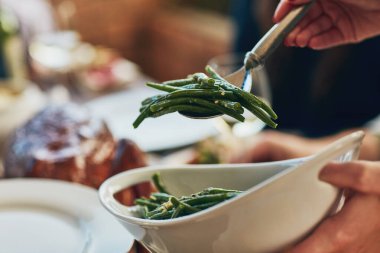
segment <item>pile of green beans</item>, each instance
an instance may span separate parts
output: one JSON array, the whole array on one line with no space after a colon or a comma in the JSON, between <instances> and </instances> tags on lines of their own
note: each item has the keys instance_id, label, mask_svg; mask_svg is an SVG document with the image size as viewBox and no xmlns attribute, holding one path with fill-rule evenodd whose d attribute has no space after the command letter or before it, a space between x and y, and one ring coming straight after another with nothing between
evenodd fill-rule
<instances>
[{"instance_id":1,"label":"pile of green beans","mask_svg":"<svg viewBox=\"0 0 380 253\"><path fill-rule=\"evenodd\" d=\"M277 124L273 121L277 119L276 113L262 99L231 84L224 79L213 70L210 66L206 66L206 71L209 76L203 73L196 73L185 79L174 80L161 83L148 82L147 86L163 91L167 92L167 94L161 94L150 97L142 101L139 115L132 125L136 128L141 124L143 120L149 117L155 118L169 113L178 112L187 112L198 115L203 116L221 114L225 114L239 121L244 122L245 118L243 115L244 107L269 126L273 128L277 128Z\"/></svg>"},{"instance_id":2,"label":"pile of green beans","mask_svg":"<svg viewBox=\"0 0 380 253\"><path fill-rule=\"evenodd\" d=\"M157 220L171 219L184 216L195 213L213 206L224 201L232 198L241 193L241 191L210 187L200 192L193 194L190 196L184 196L177 198L169 193L162 184L160 179L159 174L154 174L152 180L159 192L152 193L149 198L139 198L135 200L135 204L141 207L143 211L142 217L146 219Z\"/></svg>"}]
</instances>

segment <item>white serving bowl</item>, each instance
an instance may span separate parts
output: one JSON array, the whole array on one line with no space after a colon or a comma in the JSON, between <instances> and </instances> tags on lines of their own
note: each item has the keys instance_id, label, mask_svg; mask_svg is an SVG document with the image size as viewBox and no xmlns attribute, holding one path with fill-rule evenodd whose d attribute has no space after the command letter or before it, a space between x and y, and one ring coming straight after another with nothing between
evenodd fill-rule
<instances>
[{"instance_id":1,"label":"white serving bowl","mask_svg":"<svg viewBox=\"0 0 380 253\"><path fill-rule=\"evenodd\" d=\"M344 137L328 146L320 152L310 157L298 159L266 163L234 165L213 165L177 166L171 167L161 166L151 167L124 172L109 179L102 185L99 191L100 200L107 210L113 214L126 228L133 236L152 252L163 253L169 252L174 253L208 253L212 252L225 253L235 252L246 253L255 253L278 252L292 245L306 236L327 216L337 211L341 198L341 190L319 180L317 176L324 165L333 160L344 162L357 158L360 144L364 136L364 132L357 132ZM169 220L146 220L134 216L133 208L122 205L115 200L114 194L123 189L151 179L152 175L156 172L160 173L163 182L169 191L177 196L186 195L197 192L211 186L242 190L246 191L238 196L213 207L191 215Z\"/></svg>"}]
</instances>

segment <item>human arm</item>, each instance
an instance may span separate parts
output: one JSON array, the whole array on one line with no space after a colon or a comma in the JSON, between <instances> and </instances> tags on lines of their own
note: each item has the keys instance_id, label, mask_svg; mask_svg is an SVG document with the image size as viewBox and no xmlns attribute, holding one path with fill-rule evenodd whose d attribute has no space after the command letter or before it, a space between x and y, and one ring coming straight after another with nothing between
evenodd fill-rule
<instances>
[{"instance_id":1,"label":"human arm","mask_svg":"<svg viewBox=\"0 0 380 253\"><path fill-rule=\"evenodd\" d=\"M345 44L359 42L363 40L380 34L380 1L376 0L317 0L314 5L291 33L286 37L285 44L289 46L308 47L315 49L323 49ZM311 0L281 0L276 10L273 18L275 22L279 22L294 6L304 4Z\"/></svg>"},{"instance_id":2,"label":"human arm","mask_svg":"<svg viewBox=\"0 0 380 253\"><path fill-rule=\"evenodd\" d=\"M317 139L311 138L306 138L301 136L275 131L265 131L247 140L244 149L244 151L233 157L232 162L258 162L275 161L302 157L314 154L330 143L358 129L350 129L332 135ZM366 135L361 146L360 156L359 158L363 160L380 160L380 139L375 135L364 129Z\"/></svg>"}]
</instances>

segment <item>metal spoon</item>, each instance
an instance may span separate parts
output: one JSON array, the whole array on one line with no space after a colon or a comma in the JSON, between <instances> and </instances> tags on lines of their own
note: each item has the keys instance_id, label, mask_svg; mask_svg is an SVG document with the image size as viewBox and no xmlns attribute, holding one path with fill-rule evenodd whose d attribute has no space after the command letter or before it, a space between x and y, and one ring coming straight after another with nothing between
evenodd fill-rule
<instances>
[{"instance_id":1,"label":"metal spoon","mask_svg":"<svg viewBox=\"0 0 380 253\"><path fill-rule=\"evenodd\" d=\"M245 91L252 92L252 83L253 71L259 71L264 64L265 60L276 50L286 37L294 28L297 24L305 15L312 5L314 4L315 0L311 1L311 2L293 9L278 23L273 26L260 40L251 51L247 52L244 62L244 66L235 72L223 78L236 86L241 88ZM222 115L218 113L212 114L202 114L190 112L179 112L184 116L192 118L205 119L219 116Z\"/></svg>"}]
</instances>

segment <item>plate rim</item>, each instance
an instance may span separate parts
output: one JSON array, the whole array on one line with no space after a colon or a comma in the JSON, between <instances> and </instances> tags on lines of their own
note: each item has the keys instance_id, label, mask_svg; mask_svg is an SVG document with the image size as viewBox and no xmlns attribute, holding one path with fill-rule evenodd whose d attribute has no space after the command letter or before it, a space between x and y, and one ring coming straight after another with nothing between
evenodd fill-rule
<instances>
[{"instance_id":1,"label":"plate rim","mask_svg":"<svg viewBox=\"0 0 380 253\"><path fill-rule=\"evenodd\" d=\"M113 130L114 129L112 120L109 119L112 117L96 110L102 104L108 104L109 101L126 101L135 94L135 95L146 94L145 98L146 97L158 94L160 94L160 92L149 88L145 86L136 86L122 91L113 93L107 94L103 96L97 97L88 101L84 104L89 111L94 114L94 116L102 118L107 124L113 135L117 138L129 138L135 142L143 151L148 152L157 152L174 149L181 148L193 144L202 140L208 137L216 136L221 131L215 126L215 122L211 122L207 123L203 122L202 131L196 130L189 131L190 135L194 132L199 134L191 140L187 139L176 138L175 144L173 144L173 141L169 142L160 142L147 145L145 142L139 142L139 139L134 135L139 133L129 136L125 134L120 137L118 132L114 133ZM162 120L165 117L174 117L175 114L166 115L160 119ZM139 114L138 111L138 107L136 107L136 118ZM130 122L131 127L128 131L132 130L132 121ZM178 120L180 121L183 116L179 116ZM168 123L175 120L171 119ZM123 104L119 106L126 106ZM127 109L126 112L130 112ZM185 122L184 125L188 125ZM182 135L182 137L186 135Z\"/></svg>"},{"instance_id":2,"label":"plate rim","mask_svg":"<svg viewBox=\"0 0 380 253\"><path fill-rule=\"evenodd\" d=\"M57 203L50 202L54 193L65 194L66 189L69 189L71 193L73 192L77 193L80 198L73 198L72 206L68 209L75 207L75 205L81 206L81 209L91 214L91 219L87 221L90 228L97 225L101 225L106 219L107 223L105 227L108 233L112 233L112 229L124 232L122 242L120 239L120 247L126 246L121 253L129 252L132 248L135 241L132 235L119 223L107 211L101 204L98 197L98 193L97 189L84 185L78 183L65 181L56 179L38 178L5 178L0 180L0 210L2 210L2 206L17 206L20 204L21 211L24 206L28 210L36 204L38 208L39 201L38 196L42 196L44 189L50 198L47 202L41 203L41 207L43 207L56 209L56 205L62 200L56 199ZM99 245L88 252L98 252L99 248L106 247L105 243L101 243L101 240L95 240L94 245ZM13 189L18 186L22 186L18 192L11 194L5 189ZM26 202L22 202L28 197L32 196L35 195L36 199ZM63 208L54 211L62 212L67 215L71 215ZM79 215L76 217L72 217L79 220L86 219L86 217ZM101 238L103 233L95 233L96 236L92 239ZM29 191L31 187L38 185L36 192ZM89 196L93 196L87 200L90 202L82 202L84 198ZM110 238L117 239L121 235L113 236L111 234ZM88 247L92 248L91 243ZM12 200L13 196L16 199ZM109 246L112 250L112 245ZM6 199L2 197L7 196Z\"/></svg>"}]
</instances>

